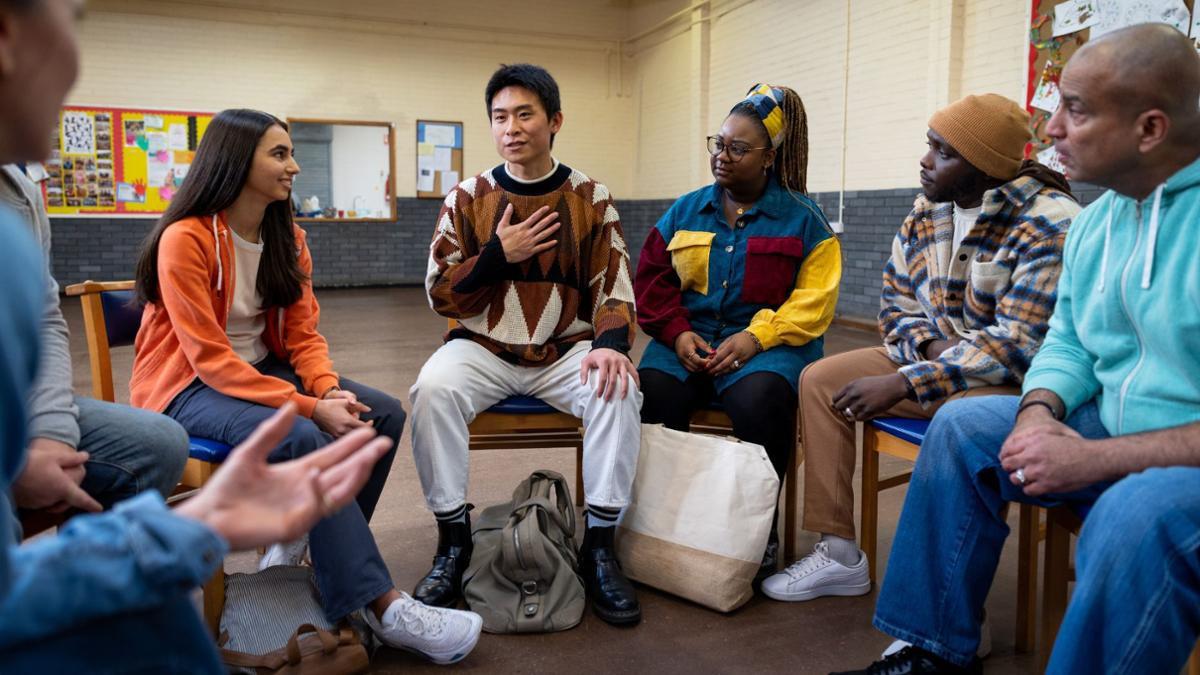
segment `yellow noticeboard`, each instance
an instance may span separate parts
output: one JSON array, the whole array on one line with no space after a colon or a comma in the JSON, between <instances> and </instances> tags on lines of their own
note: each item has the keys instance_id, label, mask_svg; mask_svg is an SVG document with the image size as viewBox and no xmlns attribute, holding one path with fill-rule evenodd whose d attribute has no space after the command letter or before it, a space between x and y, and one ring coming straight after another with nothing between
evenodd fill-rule
<instances>
[{"instance_id":1,"label":"yellow noticeboard","mask_svg":"<svg viewBox=\"0 0 1200 675\"><path fill-rule=\"evenodd\" d=\"M42 184L47 212L53 216L131 214L157 215L162 213L182 183L194 158L196 148L214 114L206 113L101 107L65 107L60 114L52 154L45 166L49 176Z\"/></svg>"}]
</instances>

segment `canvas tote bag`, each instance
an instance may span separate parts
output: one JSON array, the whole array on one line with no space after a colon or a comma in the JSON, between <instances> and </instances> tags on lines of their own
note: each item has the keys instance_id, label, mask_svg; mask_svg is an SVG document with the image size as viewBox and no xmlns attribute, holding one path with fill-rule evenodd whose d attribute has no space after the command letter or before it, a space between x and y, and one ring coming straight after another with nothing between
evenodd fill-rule
<instances>
[{"instance_id":1,"label":"canvas tote bag","mask_svg":"<svg viewBox=\"0 0 1200 675\"><path fill-rule=\"evenodd\" d=\"M674 431L659 425L642 425L641 446L631 505L627 507L619 524L617 554L627 577L724 613L739 607L753 597L751 583L763 556L778 499L779 481L763 446L731 438Z\"/></svg>"}]
</instances>

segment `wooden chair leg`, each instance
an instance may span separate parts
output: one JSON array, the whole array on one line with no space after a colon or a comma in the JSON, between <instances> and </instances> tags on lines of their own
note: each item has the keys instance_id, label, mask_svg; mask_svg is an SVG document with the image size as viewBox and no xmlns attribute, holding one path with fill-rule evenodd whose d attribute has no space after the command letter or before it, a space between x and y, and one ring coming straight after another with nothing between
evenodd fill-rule
<instances>
[{"instance_id":1,"label":"wooden chair leg","mask_svg":"<svg viewBox=\"0 0 1200 675\"><path fill-rule=\"evenodd\" d=\"M1040 507L1021 503L1019 515L1018 587L1015 646L1017 652L1031 652L1036 644L1037 577L1040 530Z\"/></svg>"},{"instance_id":2,"label":"wooden chair leg","mask_svg":"<svg viewBox=\"0 0 1200 675\"><path fill-rule=\"evenodd\" d=\"M1200 642L1198 642L1192 653L1187 665L1187 675L1200 675Z\"/></svg>"},{"instance_id":3,"label":"wooden chair leg","mask_svg":"<svg viewBox=\"0 0 1200 675\"><path fill-rule=\"evenodd\" d=\"M1049 514L1047 520L1044 569L1042 621L1042 636L1038 646L1039 670L1044 671L1066 609L1070 576L1070 531L1055 522L1054 514Z\"/></svg>"},{"instance_id":4,"label":"wooden chair leg","mask_svg":"<svg viewBox=\"0 0 1200 675\"><path fill-rule=\"evenodd\" d=\"M855 427L856 448L860 451L862 462L861 513L860 541L869 569L869 579L874 586L877 579L876 565L877 545L879 477L879 457L875 447L874 434L868 439L863 422L856 422Z\"/></svg>"},{"instance_id":5,"label":"wooden chair leg","mask_svg":"<svg viewBox=\"0 0 1200 675\"><path fill-rule=\"evenodd\" d=\"M225 575L223 561L221 566L211 579L203 587L203 612L205 622L215 638L219 637L220 621L224 606L225 598Z\"/></svg>"},{"instance_id":6,"label":"wooden chair leg","mask_svg":"<svg viewBox=\"0 0 1200 675\"><path fill-rule=\"evenodd\" d=\"M575 502L576 506L581 507L585 504L584 494L583 471L583 445L581 440L576 446L575 496Z\"/></svg>"},{"instance_id":7,"label":"wooden chair leg","mask_svg":"<svg viewBox=\"0 0 1200 675\"><path fill-rule=\"evenodd\" d=\"M796 559L796 532L799 514L798 481L798 463L803 460L799 446L794 457L787 470L785 477L784 499L783 536L783 555L786 565Z\"/></svg>"}]
</instances>

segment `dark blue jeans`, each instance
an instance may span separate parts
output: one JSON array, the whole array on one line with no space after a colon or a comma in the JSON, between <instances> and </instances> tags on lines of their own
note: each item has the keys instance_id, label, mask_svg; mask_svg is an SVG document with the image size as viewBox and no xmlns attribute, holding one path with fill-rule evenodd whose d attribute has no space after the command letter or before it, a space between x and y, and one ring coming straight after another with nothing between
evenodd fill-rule
<instances>
[{"instance_id":1,"label":"dark blue jeans","mask_svg":"<svg viewBox=\"0 0 1200 675\"><path fill-rule=\"evenodd\" d=\"M341 388L355 393L361 402L373 410L362 415L364 420L373 421L376 431L394 440L393 449L377 463L356 501L337 513L319 522L309 534L310 554L327 617L335 622L386 593L395 587L368 525L387 478L406 417L399 401L377 390L343 378L338 382ZM260 423L275 413L276 409L221 394L197 379L175 398L164 413L181 423L189 434L236 445L246 439ZM303 456L332 442L333 437L322 431L312 420L298 416L287 438L269 455L269 461L280 462ZM302 390L301 382L291 367L271 355L254 366L263 374L286 380Z\"/></svg>"},{"instance_id":2,"label":"dark blue jeans","mask_svg":"<svg viewBox=\"0 0 1200 675\"><path fill-rule=\"evenodd\" d=\"M921 447L873 620L878 629L963 666L972 659L980 639L980 618L1009 529L1001 514L1005 503L1015 501L1050 507L1067 505L1086 517L1077 548L1077 584L1047 670L1051 673L1178 673L1200 633L1200 489L1200 469L1187 467L1155 469L1069 493L1036 498L1026 496L999 464L999 450L1014 424L1018 397L999 396L964 399L946 404L935 417ZM1080 407L1066 422L1086 439L1108 438L1094 402Z\"/></svg>"}]
</instances>

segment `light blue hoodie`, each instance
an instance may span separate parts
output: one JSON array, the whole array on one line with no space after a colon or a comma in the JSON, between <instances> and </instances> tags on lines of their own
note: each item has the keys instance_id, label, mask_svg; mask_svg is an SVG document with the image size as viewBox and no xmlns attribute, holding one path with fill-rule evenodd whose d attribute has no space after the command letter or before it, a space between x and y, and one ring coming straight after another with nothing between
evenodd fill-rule
<instances>
[{"instance_id":1,"label":"light blue hoodie","mask_svg":"<svg viewBox=\"0 0 1200 675\"><path fill-rule=\"evenodd\" d=\"M1053 391L1065 402L1068 412L1096 397L1103 424L1113 436L1178 426L1200 420L1200 158L1170 177L1141 202L1109 191L1075 217L1067 238L1057 300L1046 339L1024 380L1024 391L1044 388Z\"/></svg>"}]
</instances>

